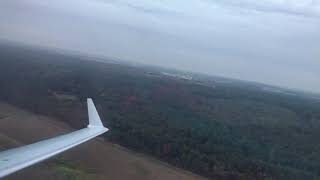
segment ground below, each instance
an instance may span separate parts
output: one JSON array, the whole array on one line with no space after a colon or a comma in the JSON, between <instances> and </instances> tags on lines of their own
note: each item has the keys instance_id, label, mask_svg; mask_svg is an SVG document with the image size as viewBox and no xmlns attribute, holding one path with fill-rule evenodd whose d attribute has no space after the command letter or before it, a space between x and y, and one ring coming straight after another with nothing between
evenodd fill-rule
<instances>
[{"instance_id":1,"label":"ground below","mask_svg":"<svg viewBox=\"0 0 320 180\"><path fill-rule=\"evenodd\" d=\"M171 166L167 164L149 157L128 150L118 145L107 142L101 138L96 138L95 140L88 142L51 159L21 171L3 179L10 180L32 179L37 180L44 179L48 180L81 179L81 180L92 179L102 180L103 179L122 180L126 179L135 180L164 180L168 180L179 179L184 180L205 179L201 177L180 169ZM4 103L0 103L0 151L10 148L34 142L68 132L73 131L68 125L56 119L34 114Z\"/></svg>"}]
</instances>

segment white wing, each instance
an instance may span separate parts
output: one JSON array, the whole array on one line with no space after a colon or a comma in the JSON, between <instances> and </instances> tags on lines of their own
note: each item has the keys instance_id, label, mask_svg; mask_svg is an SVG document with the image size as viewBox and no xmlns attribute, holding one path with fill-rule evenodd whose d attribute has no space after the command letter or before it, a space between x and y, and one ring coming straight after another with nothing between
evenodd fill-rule
<instances>
[{"instance_id":1,"label":"white wing","mask_svg":"<svg viewBox=\"0 0 320 180\"><path fill-rule=\"evenodd\" d=\"M104 127L102 123L94 105L91 99L88 99L87 102L88 106L89 124L86 128L67 134L45 140L32 144L0 152L0 178L10 174L44 160L89 140L101 134L105 133L108 129Z\"/></svg>"}]
</instances>

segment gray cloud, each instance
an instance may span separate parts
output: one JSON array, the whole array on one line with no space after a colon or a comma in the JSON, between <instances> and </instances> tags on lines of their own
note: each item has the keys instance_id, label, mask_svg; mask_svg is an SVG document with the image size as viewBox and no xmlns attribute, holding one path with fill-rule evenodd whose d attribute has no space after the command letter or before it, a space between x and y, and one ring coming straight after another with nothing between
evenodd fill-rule
<instances>
[{"instance_id":1,"label":"gray cloud","mask_svg":"<svg viewBox=\"0 0 320 180\"><path fill-rule=\"evenodd\" d=\"M55 48L78 51L80 52L151 64L219 75L241 79L258 81L288 87L320 92L320 51L319 47L320 38L319 1L287 0L263 0L259 1L249 0L219 0L215 1L207 0L192 0L188 1L176 0L149 1L145 0L71 0L67 1L59 0L54 1L32 0L5 0L0 3L0 38Z\"/></svg>"},{"instance_id":2,"label":"gray cloud","mask_svg":"<svg viewBox=\"0 0 320 180\"><path fill-rule=\"evenodd\" d=\"M286 0L288 1L282 0L259 0L261 1L245 0L240 1L234 0L217 0L219 1L214 1L223 5L231 6L240 8L241 9L245 9L253 11L259 11L267 13L274 13L285 14L301 16L310 17L319 17L320 13L320 4L318 0Z\"/></svg>"}]
</instances>

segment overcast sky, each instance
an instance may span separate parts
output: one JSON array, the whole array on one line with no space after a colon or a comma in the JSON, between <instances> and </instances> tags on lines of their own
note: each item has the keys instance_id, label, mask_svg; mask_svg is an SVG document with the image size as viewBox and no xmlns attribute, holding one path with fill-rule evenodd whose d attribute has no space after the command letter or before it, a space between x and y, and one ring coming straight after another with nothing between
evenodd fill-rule
<instances>
[{"instance_id":1,"label":"overcast sky","mask_svg":"<svg viewBox=\"0 0 320 180\"><path fill-rule=\"evenodd\" d=\"M311 91L320 92L320 0L0 0L0 39L19 41L32 44L68 50L73 50L94 55L101 55L131 61L176 68L198 72L260 82Z\"/></svg>"}]
</instances>

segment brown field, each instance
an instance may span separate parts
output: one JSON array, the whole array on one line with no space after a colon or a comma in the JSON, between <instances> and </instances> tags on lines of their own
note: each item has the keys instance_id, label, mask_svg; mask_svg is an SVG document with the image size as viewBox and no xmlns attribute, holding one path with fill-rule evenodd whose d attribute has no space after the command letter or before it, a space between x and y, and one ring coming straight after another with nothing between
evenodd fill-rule
<instances>
[{"instance_id":1,"label":"brown field","mask_svg":"<svg viewBox=\"0 0 320 180\"><path fill-rule=\"evenodd\" d=\"M101 179L122 180L146 180L150 179L155 180L169 180L178 179L182 180L205 179L189 172L176 168L147 156L130 151L118 145L107 142L100 138L94 140L77 147L51 159L21 171L3 179L10 180L51 180L78 179L83 180L92 179L103 180ZM51 118L33 114L4 103L0 103L0 150L25 144L32 143L50 137L72 131L69 126L58 120Z\"/></svg>"}]
</instances>

